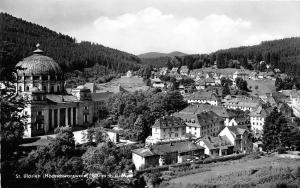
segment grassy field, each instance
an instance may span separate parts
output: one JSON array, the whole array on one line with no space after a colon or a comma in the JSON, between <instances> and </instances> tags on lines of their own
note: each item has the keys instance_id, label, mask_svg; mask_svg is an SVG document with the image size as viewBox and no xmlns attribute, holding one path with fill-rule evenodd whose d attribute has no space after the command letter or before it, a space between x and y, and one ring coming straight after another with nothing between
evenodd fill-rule
<instances>
[{"instance_id":1,"label":"grassy field","mask_svg":"<svg viewBox=\"0 0 300 188\"><path fill-rule=\"evenodd\" d=\"M239 70L240 70L242 69L230 68L221 69L219 68L217 69L210 67L206 68L196 69L195 70L203 71L205 73L209 72L213 72L220 73L226 75L233 75L233 73L234 73ZM248 72L248 75L251 71L247 69L244 69L247 74Z\"/></svg>"},{"instance_id":2,"label":"grassy field","mask_svg":"<svg viewBox=\"0 0 300 188\"><path fill-rule=\"evenodd\" d=\"M280 183L284 183L296 185L298 183L297 176L297 168L300 168L300 159L281 158L277 156L272 156L268 157L264 157L257 159L242 159L234 161L224 162L204 165L205 171L198 173L181 177L176 178L169 181L170 184L165 186L170 188L173 187L203 187L207 186L208 187L214 186L223 187L251 187L255 186L260 187L272 187L276 184Z\"/></svg>"},{"instance_id":3,"label":"grassy field","mask_svg":"<svg viewBox=\"0 0 300 188\"><path fill-rule=\"evenodd\" d=\"M260 95L267 93L271 93L275 91L276 91L275 85L275 81L273 80L267 79L263 79L265 80L247 80L249 90L251 86L252 93L251 91L252 96L253 95L257 94ZM256 86L258 86L258 89L255 89Z\"/></svg>"}]
</instances>

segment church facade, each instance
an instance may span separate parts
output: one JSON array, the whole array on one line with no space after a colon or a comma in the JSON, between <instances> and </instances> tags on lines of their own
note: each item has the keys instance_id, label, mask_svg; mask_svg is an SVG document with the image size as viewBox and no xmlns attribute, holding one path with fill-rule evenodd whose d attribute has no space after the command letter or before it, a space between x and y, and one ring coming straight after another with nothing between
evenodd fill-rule
<instances>
[{"instance_id":1,"label":"church facade","mask_svg":"<svg viewBox=\"0 0 300 188\"><path fill-rule=\"evenodd\" d=\"M92 101L91 90L83 86L79 86L71 91L71 94L65 93L63 72L60 66L51 58L43 55L43 51L38 48L31 56L25 58L16 65L18 68L18 81L16 84L16 91L25 98L27 99L28 103L22 113L27 116L27 126L24 133L25 137L30 137L53 133L54 129L59 126L67 126L85 128L94 123L94 103L98 101Z\"/></svg>"}]
</instances>

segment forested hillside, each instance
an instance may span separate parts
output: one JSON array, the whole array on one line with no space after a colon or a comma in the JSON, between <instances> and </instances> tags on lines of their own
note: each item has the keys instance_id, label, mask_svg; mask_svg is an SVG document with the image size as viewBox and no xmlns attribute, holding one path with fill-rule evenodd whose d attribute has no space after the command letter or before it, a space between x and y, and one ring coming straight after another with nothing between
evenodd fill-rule
<instances>
[{"instance_id":1,"label":"forested hillside","mask_svg":"<svg viewBox=\"0 0 300 188\"><path fill-rule=\"evenodd\" d=\"M169 56L154 58L143 58L142 57L141 62L143 65L147 65L155 67L167 67L170 69L173 67L188 66L190 70L191 69L196 69L213 65L214 61L213 56L211 58L209 55L205 54L200 54L202 55L197 54L195 55L187 55L181 56L167 57Z\"/></svg>"},{"instance_id":2,"label":"forested hillside","mask_svg":"<svg viewBox=\"0 0 300 188\"><path fill-rule=\"evenodd\" d=\"M74 38L70 37L71 36L61 34L39 25L16 18L6 13L0 13L1 33L1 62L0 66L14 66L17 62L30 55L35 48L36 44L40 43L41 47L45 55L52 57L55 61L61 65L65 72L70 72L74 70L83 70L83 68L90 67L97 63L116 73L125 72L129 70L137 70L140 66L140 60L137 56L111 48L105 47L99 44L95 44L90 42L84 42L76 43Z\"/></svg>"},{"instance_id":3,"label":"forested hillside","mask_svg":"<svg viewBox=\"0 0 300 188\"><path fill-rule=\"evenodd\" d=\"M288 38L277 40L261 42L261 44L252 46L246 46L234 48L219 50L208 55L207 54L195 55L176 56L172 58L170 57L148 58L143 58L142 61L143 64L151 65L155 67L159 67L168 66L170 69L174 66L179 67L185 65L191 69L200 68L203 66L209 66L213 65L216 61L218 68L238 68L241 66L248 69L253 69L257 70L264 71L268 65L272 68L279 68L283 72L296 76L300 76L300 37L294 37L292 38Z\"/></svg>"},{"instance_id":4,"label":"forested hillside","mask_svg":"<svg viewBox=\"0 0 300 188\"><path fill-rule=\"evenodd\" d=\"M168 57L183 56L188 54L186 54L178 51L174 51L170 53L151 52L140 54L137 56L140 58L153 58Z\"/></svg>"},{"instance_id":5,"label":"forested hillside","mask_svg":"<svg viewBox=\"0 0 300 188\"><path fill-rule=\"evenodd\" d=\"M211 54L216 56L217 64L218 67L226 67L230 66L230 59L239 59L241 63L245 68L256 69L263 69L263 65L269 65L274 68L278 68L282 71L288 73L293 74L296 76L300 76L300 37L294 37L292 38L288 38L277 40L261 42L261 44L252 46L244 47L232 48L218 51ZM259 62L264 61L264 64Z\"/></svg>"}]
</instances>

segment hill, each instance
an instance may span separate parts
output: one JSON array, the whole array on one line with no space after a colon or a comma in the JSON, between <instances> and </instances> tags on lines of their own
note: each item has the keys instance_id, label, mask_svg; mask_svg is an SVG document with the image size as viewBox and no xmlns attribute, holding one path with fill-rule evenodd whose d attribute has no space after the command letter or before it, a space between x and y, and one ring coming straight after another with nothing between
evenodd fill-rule
<instances>
[{"instance_id":1,"label":"hill","mask_svg":"<svg viewBox=\"0 0 300 188\"><path fill-rule=\"evenodd\" d=\"M202 172L188 175L180 177L170 180L170 184L162 187L172 188L176 188L205 187L251 187L255 186L260 187L281 187L275 185L282 185L282 187L297 187L297 173L299 173L300 168L294 163L299 163L299 159L290 158L286 157L291 155L281 154L283 155L276 155L254 159L248 158L241 159L237 161L233 161L223 162L211 164L206 164L202 165Z\"/></svg>"},{"instance_id":2,"label":"hill","mask_svg":"<svg viewBox=\"0 0 300 188\"><path fill-rule=\"evenodd\" d=\"M168 57L183 56L188 54L186 54L181 52L175 51L174 52L168 53L152 52L144 53L137 56L140 58L153 58Z\"/></svg>"},{"instance_id":3,"label":"hill","mask_svg":"<svg viewBox=\"0 0 300 188\"><path fill-rule=\"evenodd\" d=\"M102 45L89 42L83 42L77 43L75 39L67 35L61 34L44 27L12 16L6 13L0 13L2 42L1 43L1 59L0 66L13 66L25 57L31 55L37 43L40 43L41 47L44 51L45 55L52 57L62 67L65 72L71 72L75 70L82 70L88 67L92 67L96 64L103 66L112 73L122 73L131 70L136 70L140 68L140 60L137 56L118 50L106 47Z\"/></svg>"},{"instance_id":4,"label":"hill","mask_svg":"<svg viewBox=\"0 0 300 188\"><path fill-rule=\"evenodd\" d=\"M300 37L294 37L290 38L268 41L264 41L257 45L249 46L245 46L234 48L225 49L219 50L209 55L214 56L217 62L217 66L220 68L231 67L229 59L238 59L243 67L251 69L256 69L262 71L266 70L266 65L269 65L273 68L279 68L283 72L297 76L300 76ZM264 64L259 62L264 61Z\"/></svg>"}]
</instances>

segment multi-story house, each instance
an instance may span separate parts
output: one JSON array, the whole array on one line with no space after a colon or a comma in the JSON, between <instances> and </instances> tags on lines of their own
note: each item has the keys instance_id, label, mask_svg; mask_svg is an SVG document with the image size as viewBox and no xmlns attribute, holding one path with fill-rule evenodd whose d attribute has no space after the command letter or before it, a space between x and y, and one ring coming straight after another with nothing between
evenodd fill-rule
<instances>
[{"instance_id":1,"label":"multi-story house","mask_svg":"<svg viewBox=\"0 0 300 188\"><path fill-rule=\"evenodd\" d=\"M166 75L168 72L169 71L167 67L162 67L159 71L159 75Z\"/></svg>"},{"instance_id":2,"label":"multi-story house","mask_svg":"<svg viewBox=\"0 0 300 188\"><path fill-rule=\"evenodd\" d=\"M178 117L179 117L185 121L186 125L186 134L188 134L196 138L205 136L209 135L210 136L216 136L224 127L224 123L223 118L220 117L215 113L211 111L202 111L204 112L194 113L187 113L181 112L183 113L174 113L173 116Z\"/></svg>"},{"instance_id":3,"label":"multi-story house","mask_svg":"<svg viewBox=\"0 0 300 188\"><path fill-rule=\"evenodd\" d=\"M249 129L245 126L241 126L237 125L239 126L228 126L223 129L219 134L219 136L226 136L232 144L234 147L235 152L248 153L253 151L253 144L252 139L253 141L253 136Z\"/></svg>"},{"instance_id":4,"label":"multi-story house","mask_svg":"<svg viewBox=\"0 0 300 188\"><path fill-rule=\"evenodd\" d=\"M255 132L259 132L263 131L263 125L264 127L266 117L268 116L271 110L269 109L265 109L261 106L259 106L256 110L252 111L249 115L250 117L251 129Z\"/></svg>"},{"instance_id":5,"label":"multi-story house","mask_svg":"<svg viewBox=\"0 0 300 188\"><path fill-rule=\"evenodd\" d=\"M224 100L222 105L226 108L229 109L239 109L245 111L247 111L245 110L251 111L255 110L258 106L260 106L262 101L257 99L248 98L242 97L238 97L234 98L230 97L231 98L227 98Z\"/></svg>"},{"instance_id":6,"label":"multi-story house","mask_svg":"<svg viewBox=\"0 0 300 188\"><path fill-rule=\"evenodd\" d=\"M246 72L244 69L241 69L237 71L233 74L233 80L234 80L239 77L240 78L244 79L244 80L249 78L249 74L247 73Z\"/></svg>"},{"instance_id":7,"label":"multi-story house","mask_svg":"<svg viewBox=\"0 0 300 188\"><path fill-rule=\"evenodd\" d=\"M137 170L141 170L145 168L166 165L177 163L181 163L190 160L188 159L200 158L204 156L204 148L197 144L191 141L184 141L166 143L163 143L152 145L148 147L132 150L132 161L135 166Z\"/></svg>"},{"instance_id":8,"label":"multi-story house","mask_svg":"<svg viewBox=\"0 0 300 188\"><path fill-rule=\"evenodd\" d=\"M182 140L187 138L185 137L186 131L186 124L181 118L172 116L165 116L167 117L162 117L157 119L152 127L152 136L150 136L146 139L146 143L148 144L152 144L160 142L168 142L174 140Z\"/></svg>"},{"instance_id":9,"label":"multi-story house","mask_svg":"<svg viewBox=\"0 0 300 188\"><path fill-rule=\"evenodd\" d=\"M198 91L200 92L195 92L191 94L186 96L185 99L188 103L193 104L205 104L207 103L211 105L219 105L221 104L221 100L216 93L215 93L211 91Z\"/></svg>"},{"instance_id":10,"label":"multi-story house","mask_svg":"<svg viewBox=\"0 0 300 188\"><path fill-rule=\"evenodd\" d=\"M165 87L165 83L159 78L153 78L155 79L151 79L152 86L156 88L164 88Z\"/></svg>"},{"instance_id":11,"label":"multi-story house","mask_svg":"<svg viewBox=\"0 0 300 188\"><path fill-rule=\"evenodd\" d=\"M206 104L197 104L193 105L190 105L184 109L180 111L173 114L173 116L180 117L183 119L187 118L187 114L191 116L190 120L198 114L205 112L211 111L213 112L223 119L225 127L226 125L227 127L229 123L234 117L234 115L230 113L227 112L226 108L222 106L218 106Z\"/></svg>"},{"instance_id":12,"label":"multi-story house","mask_svg":"<svg viewBox=\"0 0 300 188\"><path fill-rule=\"evenodd\" d=\"M189 74L189 68L186 66L181 66L180 70L180 74L183 75L188 76Z\"/></svg>"},{"instance_id":13,"label":"multi-story house","mask_svg":"<svg viewBox=\"0 0 300 188\"><path fill-rule=\"evenodd\" d=\"M227 137L228 136L217 136L213 137L209 136L205 136L196 140L195 143L205 148L204 150L204 154L205 154L212 157L228 155L233 153L233 150L234 146Z\"/></svg>"}]
</instances>

